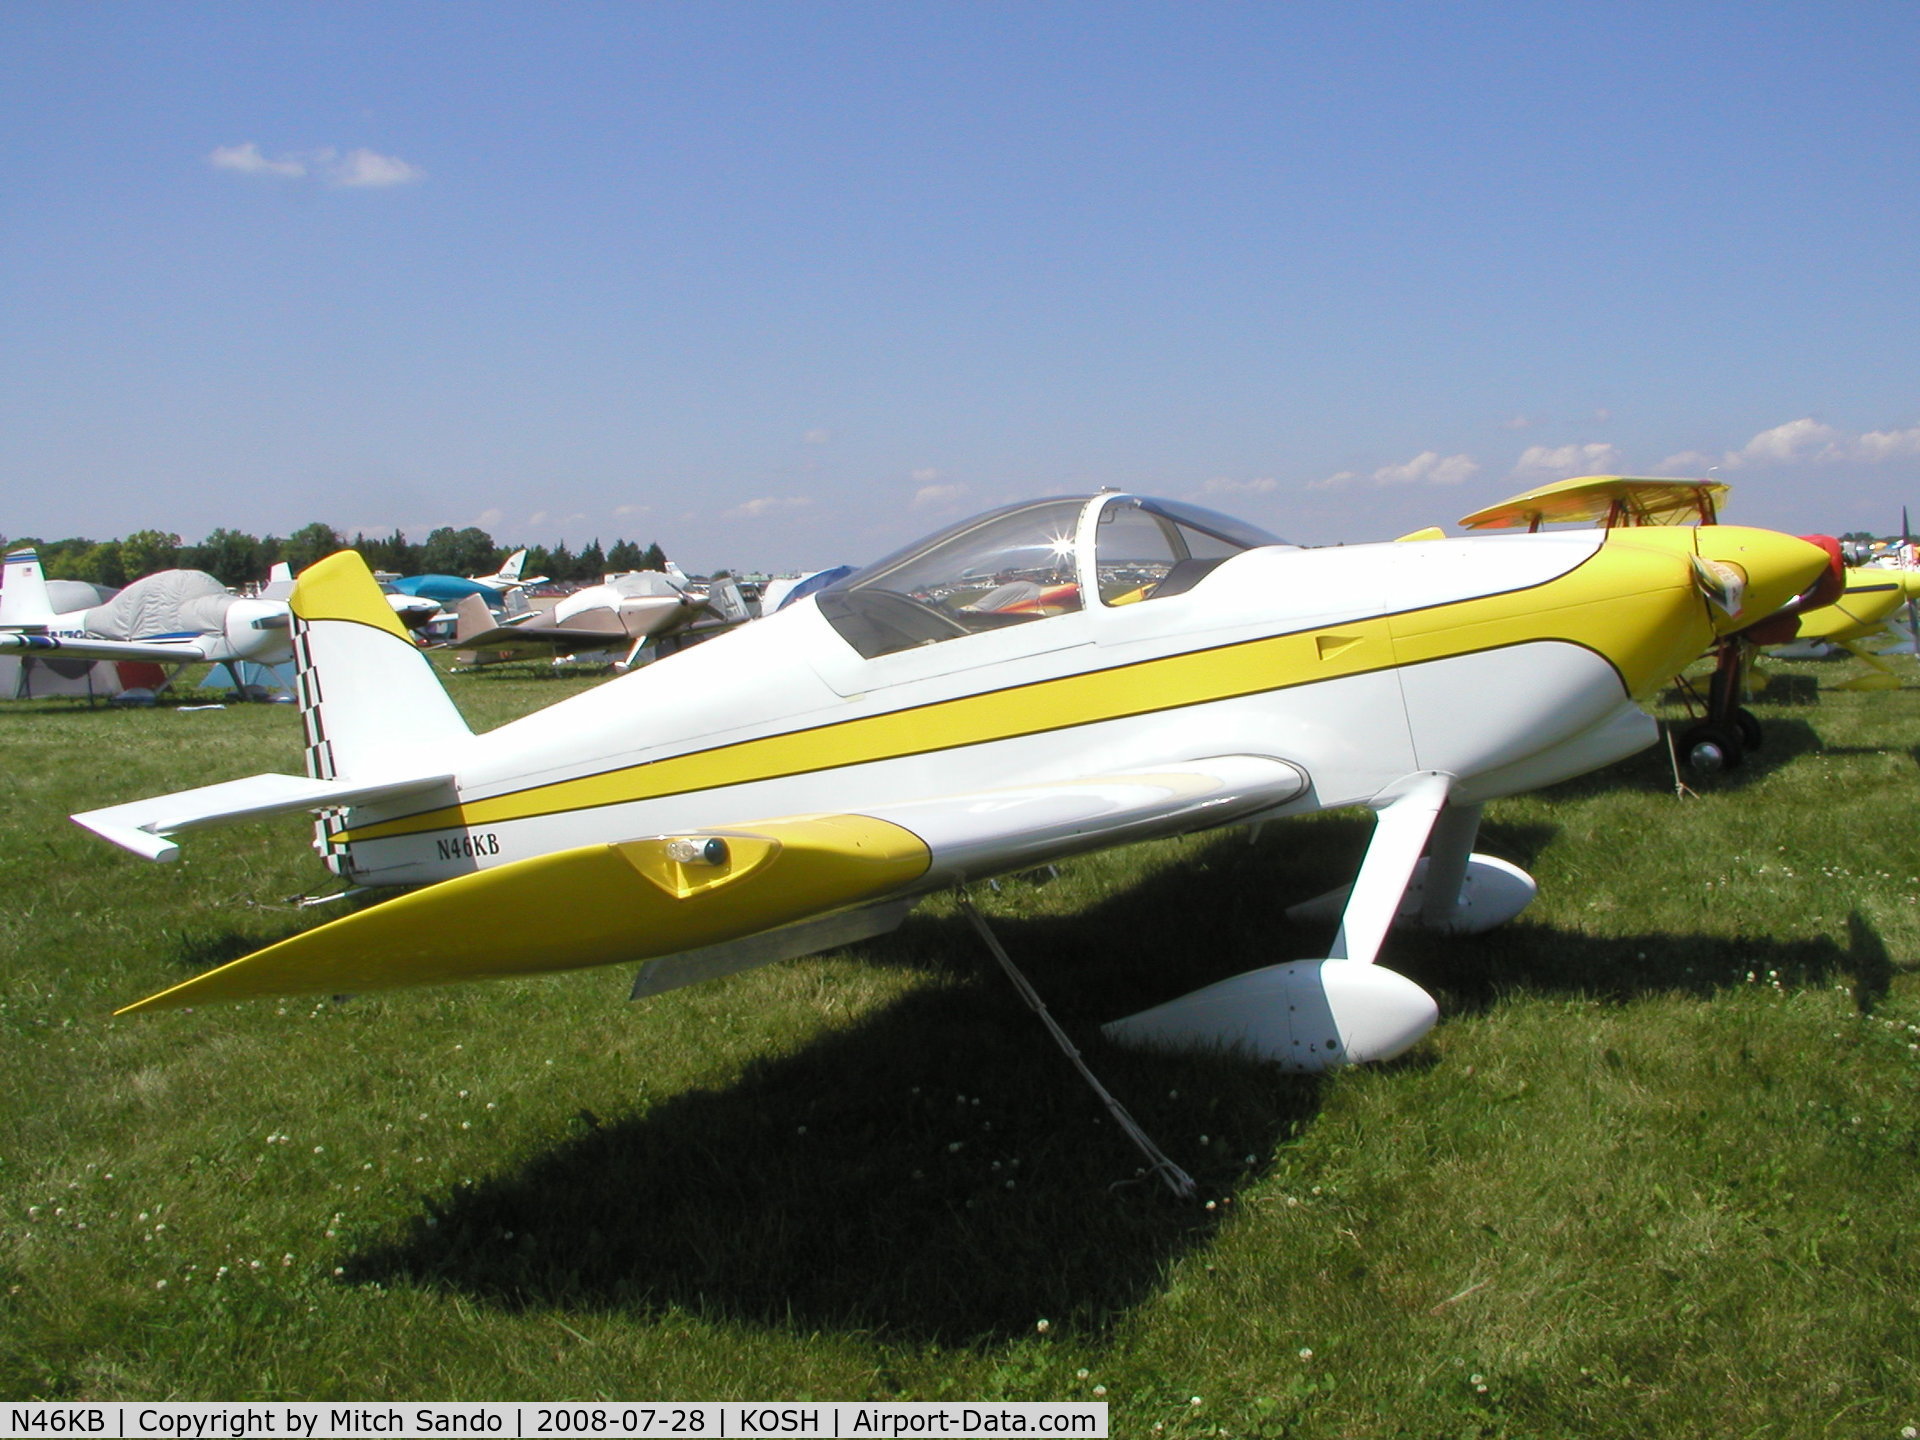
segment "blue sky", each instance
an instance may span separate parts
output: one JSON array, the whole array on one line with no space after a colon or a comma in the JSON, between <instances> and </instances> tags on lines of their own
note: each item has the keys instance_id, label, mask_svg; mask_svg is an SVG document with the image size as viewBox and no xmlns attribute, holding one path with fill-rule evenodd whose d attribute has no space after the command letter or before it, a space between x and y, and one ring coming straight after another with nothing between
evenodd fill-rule
<instances>
[{"instance_id":1,"label":"blue sky","mask_svg":"<svg viewBox=\"0 0 1920 1440\"><path fill-rule=\"evenodd\" d=\"M199 4L1 6L0 533L107 537L138 529L287 531L316 518L347 531L480 524L504 541L657 540L689 569L805 567L865 559L966 512L1013 498L1109 485L1209 502L1304 543L1390 538L1552 478L1596 472L1719 474L1737 486L1729 518L1797 530L1894 529L1920 474L1920 6L1909 4Z\"/></svg>"}]
</instances>

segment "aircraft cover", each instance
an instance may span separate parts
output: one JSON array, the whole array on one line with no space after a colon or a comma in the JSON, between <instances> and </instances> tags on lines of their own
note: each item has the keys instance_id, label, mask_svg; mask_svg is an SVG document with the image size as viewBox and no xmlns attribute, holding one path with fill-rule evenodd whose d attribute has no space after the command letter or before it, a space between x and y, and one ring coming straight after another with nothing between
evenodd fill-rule
<instances>
[{"instance_id":1,"label":"aircraft cover","mask_svg":"<svg viewBox=\"0 0 1920 1440\"><path fill-rule=\"evenodd\" d=\"M164 570L133 582L106 603L87 610L83 624L88 632L103 639L121 641L151 640L164 637L222 632L233 597L215 576L195 570Z\"/></svg>"}]
</instances>

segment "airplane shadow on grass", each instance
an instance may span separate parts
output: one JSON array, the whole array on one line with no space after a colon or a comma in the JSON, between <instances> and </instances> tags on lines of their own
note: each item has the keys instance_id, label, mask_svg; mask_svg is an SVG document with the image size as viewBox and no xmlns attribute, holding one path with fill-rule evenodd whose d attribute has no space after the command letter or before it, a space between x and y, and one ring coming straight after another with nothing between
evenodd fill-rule
<instances>
[{"instance_id":1,"label":"airplane shadow on grass","mask_svg":"<svg viewBox=\"0 0 1920 1440\"><path fill-rule=\"evenodd\" d=\"M1700 797L1740 790L1757 783L1796 760L1814 754L1845 754L1854 752L1828 746L1810 724L1801 719L1762 714L1763 743L1760 748L1746 751L1740 767L1706 776L1682 767L1679 778ZM1549 799L1594 796L1628 789L1672 793L1674 782L1673 762L1664 739L1606 767L1541 790L1538 794ZM1663 722L1677 742L1692 722L1678 717Z\"/></svg>"},{"instance_id":2,"label":"airplane shadow on grass","mask_svg":"<svg viewBox=\"0 0 1920 1440\"><path fill-rule=\"evenodd\" d=\"M1331 931L1287 922L1287 904L1349 879L1372 827L1364 818L1334 816L1272 829L1252 845L1241 831L1199 842L1169 867L1071 917L1001 918L1019 894L980 897L996 932L1106 1083L1215 1205L1176 1202L1157 1184L958 916L914 917L900 933L864 947L868 963L912 966L929 980L885 1009L755 1065L726 1089L682 1093L629 1120L576 1115L571 1137L518 1165L431 1199L405 1231L349 1260L348 1281L413 1281L511 1308L564 1307L643 1315L680 1311L756 1325L870 1335L900 1343L987 1343L1031 1333L1043 1318L1059 1332L1101 1333L1161 1289L1169 1262L1208 1244L1235 1197L1320 1110L1321 1082L1226 1057L1163 1057L1124 1052L1100 1038L1098 1023L1258 965L1324 953ZM1445 1018L1473 1012L1514 991L1594 994L1623 1002L1645 993L1730 988L1759 966L1790 984L1821 984L1852 967L1862 989L1885 985L1891 966L1871 936L1793 943L1667 935L1597 939L1526 926L1463 939L1396 934L1383 958L1437 993ZM1554 838L1552 826L1487 826L1482 847L1524 862ZM1430 1044L1397 1063L1434 1064Z\"/></svg>"}]
</instances>

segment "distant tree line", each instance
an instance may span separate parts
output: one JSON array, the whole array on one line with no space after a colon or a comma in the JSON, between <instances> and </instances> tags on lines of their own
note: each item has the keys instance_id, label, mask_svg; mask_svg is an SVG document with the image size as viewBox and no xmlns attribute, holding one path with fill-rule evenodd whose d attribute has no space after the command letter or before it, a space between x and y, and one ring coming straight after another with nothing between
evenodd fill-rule
<instances>
[{"instance_id":1,"label":"distant tree line","mask_svg":"<svg viewBox=\"0 0 1920 1440\"><path fill-rule=\"evenodd\" d=\"M465 576L494 573L517 546L499 545L479 527L434 529L421 544L410 543L401 531L373 539L357 532L350 541L329 526L316 521L286 536L260 536L219 528L197 544L186 544L178 534L144 529L119 539L100 541L76 537L54 540L0 537L0 551L34 546L48 578L79 580L114 588L159 570L177 568L205 571L234 588L264 581L272 565L285 561L295 574L326 555L348 548L358 551L372 569L403 575L441 573ZM529 546L523 574L567 582L598 583L606 573L665 569L667 558L657 542L644 546L622 539L604 549L597 538L576 554L563 543L555 547Z\"/></svg>"}]
</instances>

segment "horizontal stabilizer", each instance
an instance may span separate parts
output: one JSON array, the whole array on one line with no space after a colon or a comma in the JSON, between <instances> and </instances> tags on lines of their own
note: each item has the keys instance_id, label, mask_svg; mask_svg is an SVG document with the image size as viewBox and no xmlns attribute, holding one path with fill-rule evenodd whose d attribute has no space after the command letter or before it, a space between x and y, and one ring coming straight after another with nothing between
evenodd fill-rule
<instances>
[{"instance_id":1,"label":"horizontal stabilizer","mask_svg":"<svg viewBox=\"0 0 1920 1440\"><path fill-rule=\"evenodd\" d=\"M522 860L444 881L304 932L139 1002L118 1013L275 995L346 993L553 972L698 950L911 889L927 870L928 854L917 836L862 816L805 816L753 827L585 846Z\"/></svg>"},{"instance_id":2,"label":"horizontal stabilizer","mask_svg":"<svg viewBox=\"0 0 1920 1440\"><path fill-rule=\"evenodd\" d=\"M267 773L77 814L71 817L77 823L108 840L149 860L170 861L178 857L179 847L163 837L189 829L235 822L271 815L355 805L451 785L452 774L431 774L368 784Z\"/></svg>"}]
</instances>

